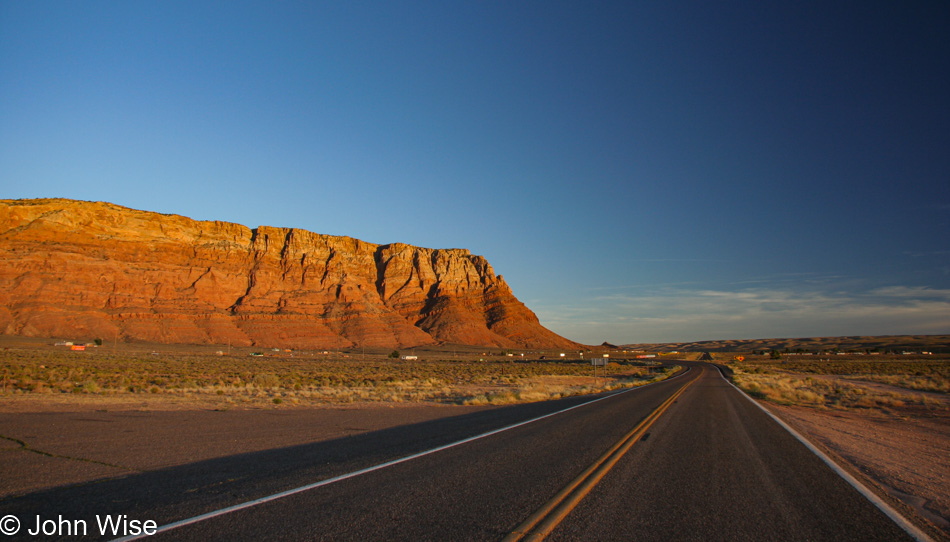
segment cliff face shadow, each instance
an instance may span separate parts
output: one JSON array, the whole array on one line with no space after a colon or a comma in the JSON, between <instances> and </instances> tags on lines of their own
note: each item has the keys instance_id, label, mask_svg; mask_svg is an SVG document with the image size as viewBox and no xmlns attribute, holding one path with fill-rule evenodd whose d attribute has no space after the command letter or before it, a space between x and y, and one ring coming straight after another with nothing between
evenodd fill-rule
<instances>
[{"instance_id":1,"label":"cliff face shadow","mask_svg":"<svg viewBox=\"0 0 950 542\"><path fill-rule=\"evenodd\" d=\"M90 526L95 526L95 515L124 514L133 519L154 520L160 525L337 476L410 455L592 400L596 395L504 407L395 427L331 440L233 455L119 477L48 489L0 500L0 512L17 516L25 526L18 537L24 534L27 525L34 525L36 515L46 518L86 519Z\"/></svg>"},{"instance_id":2,"label":"cliff face shadow","mask_svg":"<svg viewBox=\"0 0 950 542\"><path fill-rule=\"evenodd\" d=\"M468 249L433 249L398 243L379 245L344 236L326 235L295 228L253 227L218 221L197 221L186 217L135 210L110 203L56 199L0 200L0 284L8 334L120 337L124 340L176 344L263 345L301 350L347 347L364 343L391 349L440 342L532 348L577 348L581 346L544 328L482 256L473 255ZM506 307L506 326L490 330L488 313L498 306ZM453 301L454 311L432 312L433 295ZM72 262L69 266L42 264L62 259ZM148 271L149 281L127 280ZM427 317L425 330L411 323ZM38 281L46 285L39 291L33 285ZM86 292L81 302L74 292ZM428 330L438 330L438 336L428 336ZM344 325L349 320L359 321L359 325ZM29 282L14 278L29 275Z\"/></svg>"}]
</instances>

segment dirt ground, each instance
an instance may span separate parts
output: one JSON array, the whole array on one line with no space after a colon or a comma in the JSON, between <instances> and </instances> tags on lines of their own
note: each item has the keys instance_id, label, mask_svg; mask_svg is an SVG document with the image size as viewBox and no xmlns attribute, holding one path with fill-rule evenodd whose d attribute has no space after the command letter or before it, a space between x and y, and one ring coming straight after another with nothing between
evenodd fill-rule
<instances>
[{"instance_id":1,"label":"dirt ground","mask_svg":"<svg viewBox=\"0 0 950 542\"><path fill-rule=\"evenodd\" d=\"M906 504L941 530L950 540L950 410L943 408L860 409L838 410L777 405L773 403L763 402L766 407L818 446L830 451L832 456L845 462L893 497Z\"/></svg>"}]
</instances>

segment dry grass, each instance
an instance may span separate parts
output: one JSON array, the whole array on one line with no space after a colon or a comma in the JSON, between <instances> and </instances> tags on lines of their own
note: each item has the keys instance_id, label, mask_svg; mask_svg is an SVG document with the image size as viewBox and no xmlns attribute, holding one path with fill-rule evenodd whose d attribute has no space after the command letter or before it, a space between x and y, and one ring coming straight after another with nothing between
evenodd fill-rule
<instances>
[{"instance_id":1,"label":"dry grass","mask_svg":"<svg viewBox=\"0 0 950 542\"><path fill-rule=\"evenodd\" d=\"M560 377L556 376L529 378L511 388L482 393L464 400L464 404L472 405L489 404L504 404L541 401L639 386L667 378L680 367L676 366L657 372L646 370L629 371L625 376L616 374L606 379L602 377L594 378Z\"/></svg>"},{"instance_id":2,"label":"dry grass","mask_svg":"<svg viewBox=\"0 0 950 542\"><path fill-rule=\"evenodd\" d=\"M740 387L755 397L770 400L781 404L849 408L863 408L899 407L911 404L918 405L935 405L940 403L919 394L892 392L884 392L849 382L837 380L831 381L811 377L799 376L736 374L735 381Z\"/></svg>"},{"instance_id":3,"label":"dry grass","mask_svg":"<svg viewBox=\"0 0 950 542\"><path fill-rule=\"evenodd\" d=\"M593 377L591 365L584 363L489 361L430 361L313 359L210 356L77 353L65 351L11 349L0 352L0 396L11 398L26 396L74 397L78 399L147 397L150 401L189 398L218 401L222 407L249 405L277 407L364 402L478 404L502 404L544 400L645 384L668 376L673 370L633 363L611 363L604 376L599 368L597 378Z\"/></svg>"},{"instance_id":4,"label":"dry grass","mask_svg":"<svg viewBox=\"0 0 950 542\"><path fill-rule=\"evenodd\" d=\"M906 406L943 406L946 401L913 391L947 393L950 389L950 363L944 360L924 361L883 360L870 362L865 360L829 361L806 361L734 364L736 384L755 397L766 399L783 404L838 408L896 408ZM898 389L884 389L871 383L881 383Z\"/></svg>"},{"instance_id":5,"label":"dry grass","mask_svg":"<svg viewBox=\"0 0 950 542\"><path fill-rule=\"evenodd\" d=\"M863 375L858 379L873 382L877 382L907 389L932 392L950 393L950 378L943 377L908 375Z\"/></svg>"}]
</instances>

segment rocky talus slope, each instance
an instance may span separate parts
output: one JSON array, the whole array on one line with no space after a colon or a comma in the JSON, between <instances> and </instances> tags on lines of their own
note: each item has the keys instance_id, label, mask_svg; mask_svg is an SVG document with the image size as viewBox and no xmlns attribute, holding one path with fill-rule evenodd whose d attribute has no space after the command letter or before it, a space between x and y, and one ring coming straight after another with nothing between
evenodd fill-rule
<instances>
[{"instance_id":1,"label":"rocky talus slope","mask_svg":"<svg viewBox=\"0 0 950 542\"><path fill-rule=\"evenodd\" d=\"M570 348L579 346L541 326L535 314L513 296L510 288L485 259L462 249L430 249L401 244L378 245L347 237L323 235L299 229L262 226L254 229L221 221L196 221L185 217L134 210L107 203L47 198L43 200L0 200L0 333L45 337L95 337L175 343L249 345L286 348L401 347L447 343L516 348Z\"/></svg>"}]
</instances>

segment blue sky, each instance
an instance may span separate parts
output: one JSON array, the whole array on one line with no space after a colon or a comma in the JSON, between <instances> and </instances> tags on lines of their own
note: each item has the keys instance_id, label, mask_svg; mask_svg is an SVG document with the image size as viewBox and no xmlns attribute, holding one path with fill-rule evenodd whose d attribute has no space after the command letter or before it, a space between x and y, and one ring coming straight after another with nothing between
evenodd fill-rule
<instances>
[{"instance_id":1,"label":"blue sky","mask_svg":"<svg viewBox=\"0 0 950 542\"><path fill-rule=\"evenodd\" d=\"M379 243L400 242L435 248L463 247L485 256L548 328L577 341L619 343L829 335L950 333L950 36L950 2L815 2L18 2L0 0L0 198L67 197L244 224L295 227Z\"/></svg>"}]
</instances>

